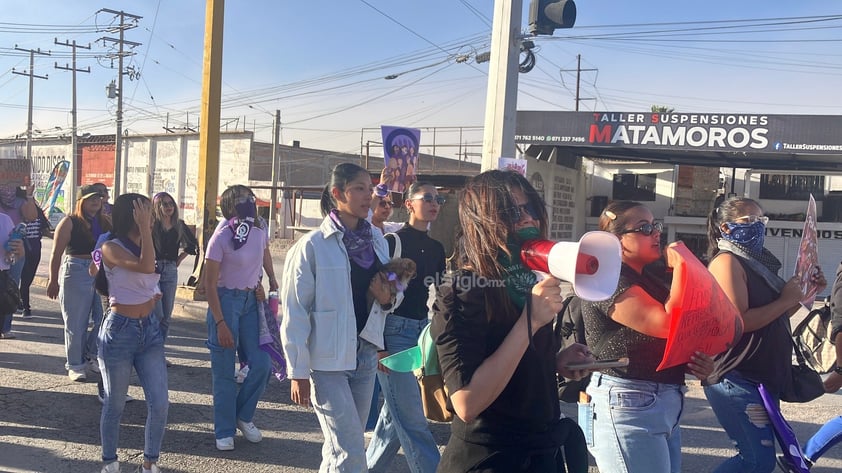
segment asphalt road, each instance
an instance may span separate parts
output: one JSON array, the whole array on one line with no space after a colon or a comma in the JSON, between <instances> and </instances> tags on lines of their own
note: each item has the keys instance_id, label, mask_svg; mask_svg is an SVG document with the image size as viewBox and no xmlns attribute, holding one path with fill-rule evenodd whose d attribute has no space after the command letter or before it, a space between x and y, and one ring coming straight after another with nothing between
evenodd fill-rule
<instances>
[{"instance_id":1,"label":"asphalt road","mask_svg":"<svg viewBox=\"0 0 842 473\"><path fill-rule=\"evenodd\" d=\"M101 467L99 427L100 405L97 400L95 378L91 377L84 383L69 381L64 370L63 329L57 303L46 298L42 287L33 287L33 317L29 319L14 318L14 329L17 339L0 341L0 472L98 472ZM318 470L322 437L314 412L293 405L289 400L289 383L272 380L261 401L254 421L264 434L263 442L251 445L238 434L233 452L220 452L215 449L212 425L210 362L205 345L204 303L179 300L168 341L167 358L175 364L169 371L170 406L168 427L159 464L165 472L312 472ZM719 426L697 382L690 381L682 423L684 472L707 472L734 453L729 440ZM141 463L146 412L142 390L135 380L129 391L138 401L127 404L122 421L119 455L125 472L135 471ZM834 393L807 404L783 404L783 412L803 443L827 420L842 413L842 397ZM817 472L842 471L842 450L841 446L830 451L812 471ZM449 425L433 423L432 430L439 445L443 447L449 435ZM400 454L390 472L403 473L410 471ZM575 417L575 408L565 410ZM189 267L179 272L189 274Z\"/></svg>"}]
</instances>

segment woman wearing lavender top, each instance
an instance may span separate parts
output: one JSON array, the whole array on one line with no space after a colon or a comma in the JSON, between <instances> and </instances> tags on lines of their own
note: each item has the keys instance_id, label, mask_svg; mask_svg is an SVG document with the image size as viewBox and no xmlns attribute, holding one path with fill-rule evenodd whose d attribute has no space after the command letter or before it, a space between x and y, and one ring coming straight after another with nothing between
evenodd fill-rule
<instances>
[{"instance_id":1,"label":"woman wearing lavender top","mask_svg":"<svg viewBox=\"0 0 842 473\"><path fill-rule=\"evenodd\" d=\"M208 242L205 265L205 284L208 303L207 323L208 329L207 345L210 350L213 387L214 430L217 450L234 450L234 436L238 427L249 442L256 443L262 441L262 434L253 422L257 404L265 388L271 368L269 357L259 346L258 303L256 290L263 267L267 268L270 291L278 290L268 246L268 234L261 221L256 218L256 199L250 188L237 184L225 190L221 196L220 207L227 224L216 229ZM250 363L249 375L241 385L237 385L234 372L235 356L239 347Z\"/></svg>"}]
</instances>

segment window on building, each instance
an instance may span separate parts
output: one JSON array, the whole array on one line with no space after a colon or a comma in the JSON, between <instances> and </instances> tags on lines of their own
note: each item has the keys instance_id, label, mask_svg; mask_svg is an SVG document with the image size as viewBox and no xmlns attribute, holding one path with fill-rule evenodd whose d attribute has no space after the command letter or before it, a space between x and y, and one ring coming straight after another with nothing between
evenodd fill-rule
<instances>
[{"instance_id":1,"label":"window on building","mask_svg":"<svg viewBox=\"0 0 842 473\"><path fill-rule=\"evenodd\" d=\"M760 178L759 195L759 199L798 200L808 200L811 193L816 200L823 200L824 196L825 182L825 176L792 175L778 174L761 174Z\"/></svg>"},{"instance_id":2,"label":"window on building","mask_svg":"<svg viewBox=\"0 0 842 473\"><path fill-rule=\"evenodd\" d=\"M655 191L657 179L657 174L613 174L613 190L612 194L614 200L653 201L655 201Z\"/></svg>"}]
</instances>

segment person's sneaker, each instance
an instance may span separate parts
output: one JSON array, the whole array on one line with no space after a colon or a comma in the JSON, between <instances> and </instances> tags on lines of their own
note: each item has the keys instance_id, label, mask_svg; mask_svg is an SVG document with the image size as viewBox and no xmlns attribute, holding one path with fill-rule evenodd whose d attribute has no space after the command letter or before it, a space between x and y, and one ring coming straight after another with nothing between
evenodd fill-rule
<instances>
[{"instance_id":1,"label":"person's sneaker","mask_svg":"<svg viewBox=\"0 0 842 473\"><path fill-rule=\"evenodd\" d=\"M71 369L69 370L68 371L68 377L73 381L75 381L82 382L86 380L86 373L84 369L82 370L75 370Z\"/></svg>"},{"instance_id":2,"label":"person's sneaker","mask_svg":"<svg viewBox=\"0 0 842 473\"><path fill-rule=\"evenodd\" d=\"M119 473L120 471L119 463L118 461L114 461L102 467L101 473Z\"/></svg>"},{"instance_id":3,"label":"person's sneaker","mask_svg":"<svg viewBox=\"0 0 842 473\"><path fill-rule=\"evenodd\" d=\"M249 442L254 443L259 443L262 439L262 435L259 429L251 422L245 422L239 419L237 422L238 427L242 432L244 436Z\"/></svg>"},{"instance_id":4,"label":"person's sneaker","mask_svg":"<svg viewBox=\"0 0 842 473\"><path fill-rule=\"evenodd\" d=\"M2 332L4 333L0 333L0 338L9 339L16 339L17 337L13 334L10 332Z\"/></svg>"},{"instance_id":5,"label":"person's sneaker","mask_svg":"<svg viewBox=\"0 0 842 473\"><path fill-rule=\"evenodd\" d=\"M170 360L166 359L165 360L165 364L167 368L172 367L173 365L173 364Z\"/></svg>"},{"instance_id":6,"label":"person's sneaker","mask_svg":"<svg viewBox=\"0 0 842 473\"><path fill-rule=\"evenodd\" d=\"M242 384L248 375L250 368L247 364L246 366L236 372L236 381L238 384Z\"/></svg>"},{"instance_id":7,"label":"person's sneaker","mask_svg":"<svg viewBox=\"0 0 842 473\"><path fill-rule=\"evenodd\" d=\"M95 359L90 359L88 362L88 367L91 372L96 373L100 373L100 368L97 360Z\"/></svg>"},{"instance_id":8,"label":"person's sneaker","mask_svg":"<svg viewBox=\"0 0 842 473\"><path fill-rule=\"evenodd\" d=\"M157 466L157 465L153 463L150 468L151 469L147 469L142 467L142 472L145 473L161 473L161 471Z\"/></svg>"},{"instance_id":9,"label":"person's sneaker","mask_svg":"<svg viewBox=\"0 0 842 473\"><path fill-rule=\"evenodd\" d=\"M233 437L225 437L227 438L216 439L216 448L221 451L229 451L234 450L234 441Z\"/></svg>"},{"instance_id":10,"label":"person's sneaker","mask_svg":"<svg viewBox=\"0 0 842 473\"><path fill-rule=\"evenodd\" d=\"M32 314L31 309L24 309L21 315L22 318L31 318L32 316Z\"/></svg>"}]
</instances>

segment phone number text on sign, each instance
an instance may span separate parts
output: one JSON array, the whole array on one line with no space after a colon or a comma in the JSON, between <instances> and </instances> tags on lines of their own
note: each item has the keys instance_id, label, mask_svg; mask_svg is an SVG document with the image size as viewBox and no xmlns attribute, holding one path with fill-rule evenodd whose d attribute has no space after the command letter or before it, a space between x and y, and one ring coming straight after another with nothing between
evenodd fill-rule
<instances>
[{"instance_id":1,"label":"phone number text on sign","mask_svg":"<svg viewBox=\"0 0 842 473\"><path fill-rule=\"evenodd\" d=\"M539 135L515 135L515 141L530 142L559 143L567 142L576 143L585 143L585 137L577 136L569 137L571 136Z\"/></svg>"}]
</instances>

